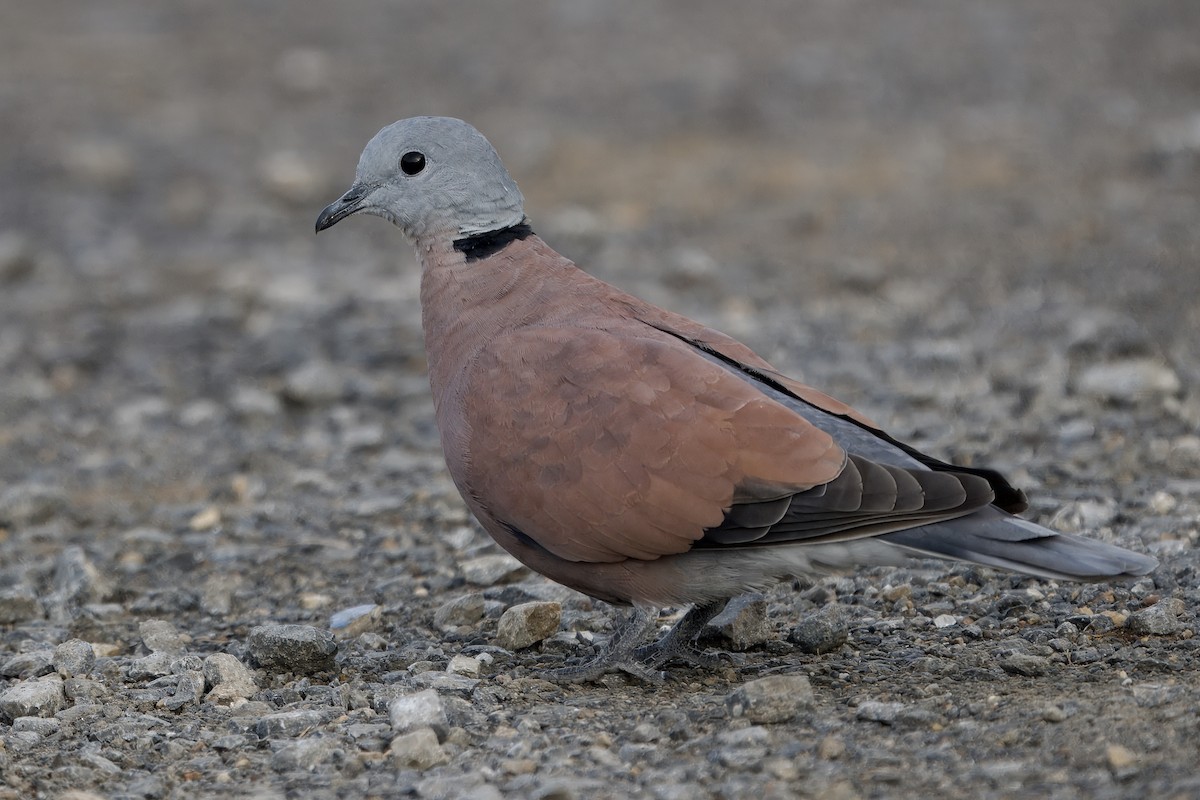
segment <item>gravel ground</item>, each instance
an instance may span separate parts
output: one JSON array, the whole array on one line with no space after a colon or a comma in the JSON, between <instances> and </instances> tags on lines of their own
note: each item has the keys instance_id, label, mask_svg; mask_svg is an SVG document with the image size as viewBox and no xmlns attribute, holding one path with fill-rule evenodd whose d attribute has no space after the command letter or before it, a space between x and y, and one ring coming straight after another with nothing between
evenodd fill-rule
<instances>
[{"instance_id":1,"label":"gravel ground","mask_svg":"<svg viewBox=\"0 0 1200 800\"><path fill-rule=\"evenodd\" d=\"M4 9L0 55L0 351L0 798L316 797L539 798L1197 797L1198 793L1200 466L1200 6L1194 2L925 3L519 2L467 11L454 3L353 0L332 4L43 0ZM610 632L610 610L514 566L472 523L443 471L425 379L413 258L397 233L377 220L352 220L316 240L315 214L347 186L361 145L383 124L420 112L464 116L490 135L526 192L537 231L599 276L741 337L778 365L854 404L924 450L1006 470L1033 496L1032 518L1157 554L1162 568L1132 585L1063 585L937 562L806 582L742 601L710 631L713 645L738 652L716 672L676 668L663 688L614 675L602 685L554 686L538 670L587 653Z\"/></svg>"}]
</instances>

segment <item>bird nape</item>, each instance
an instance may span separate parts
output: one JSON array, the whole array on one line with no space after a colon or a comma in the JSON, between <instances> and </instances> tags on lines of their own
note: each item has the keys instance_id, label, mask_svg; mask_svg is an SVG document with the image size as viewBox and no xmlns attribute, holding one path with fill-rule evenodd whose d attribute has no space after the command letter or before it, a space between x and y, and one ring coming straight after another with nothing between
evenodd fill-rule
<instances>
[{"instance_id":1,"label":"bird nape","mask_svg":"<svg viewBox=\"0 0 1200 800\"><path fill-rule=\"evenodd\" d=\"M695 638L731 597L799 575L899 563L914 555L956 559L1051 579L1102 581L1144 575L1156 568L1156 559L1093 539L1059 533L1014 516L1025 508L1025 495L994 471L950 465L899 442L845 404L777 372L749 348L724 334L625 293L585 273L532 233L519 190L489 142L469 124L450 118L416 117L384 127L364 148L351 189L319 214L318 232L357 212L381 216L395 223L417 249L422 268L422 319L436 416L449 473L474 516L502 547L532 569L565 586L633 610L595 659L548 673L556 680L591 680L620 669L653 681L671 659L708 664ZM661 607L692 608L666 635L647 645Z\"/></svg>"}]
</instances>

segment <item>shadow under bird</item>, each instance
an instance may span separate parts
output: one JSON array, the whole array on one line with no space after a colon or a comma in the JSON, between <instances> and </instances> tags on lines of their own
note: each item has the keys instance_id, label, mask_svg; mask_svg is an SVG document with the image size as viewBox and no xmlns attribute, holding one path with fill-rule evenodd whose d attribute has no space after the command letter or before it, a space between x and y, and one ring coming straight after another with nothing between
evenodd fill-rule
<instances>
[{"instance_id":1,"label":"shadow under bird","mask_svg":"<svg viewBox=\"0 0 1200 800\"><path fill-rule=\"evenodd\" d=\"M553 680L592 680L617 668L654 681L669 660L711 663L694 642L701 629L733 597L799 575L902 562L913 555L955 559L1052 579L1098 581L1144 575L1156 568L1156 559L1089 538L1059 533L1015 516L1027 507L1026 496L996 471L950 465L896 440L854 409L776 371L749 348L724 334L632 296L583 272L532 232L519 190L490 143L468 123L452 118L418 117L395 122L366 144L351 189L321 212L315 227L319 233L356 212L381 216L398 226L417 250L422 267L421 298L424 334L436 415L449 472L471 511L499 545L535 571L594 598L634 608L594 661L551 671ZM660 608L691 606L687 614L659 640L648 644Z\"/></svg>"}]
</instances>

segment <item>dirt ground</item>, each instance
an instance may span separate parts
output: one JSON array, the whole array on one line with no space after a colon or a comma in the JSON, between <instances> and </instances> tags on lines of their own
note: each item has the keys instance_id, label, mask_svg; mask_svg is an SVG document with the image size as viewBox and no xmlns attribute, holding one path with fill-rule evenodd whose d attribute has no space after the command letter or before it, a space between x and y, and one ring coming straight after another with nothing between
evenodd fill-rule
<instances>
[{"instance_id":1,"label":"dirt ground","mask_svg":"<svg viewBox=\"0 0 1200 800\"><path fill-rule=\"evenodd\" d=\"M1195 637L1200 555L1200 4L1187 0L974 3L526 1L490 4L348 0L339 3L42 0L3 9L0 18L0 473L0 798L37 797L715 797L1200 797L1200 638ZM740 337L779 367L856 405L898 437L942 457L1002 468L1034 498L1030 517L1158 555L1161 569L1129 585L1071 586L936 562L783 586L765 597L765 636L723 670L674 669L664 688L615 677L600 685L554 687L536 676L608 635L609 609L479 558L499 552L469 519L443 471L424 374L415 261L398 231L376 219L354 219L314 238L315 215L349 185L360 148L380 126L417 113L461 116L486 132L524 191L535 231L597 276ZM323 631L371 606L338 640L336 662L314 670L255 669L253 692L219 701L214 653L254 665L248 632L265 623L299 623ZM729 700L749 681L772 675L807 675L814 693L781 722L738 716ZM526 599L562 603L561 633L515 653L495 648L497 616ZM433 688L445 711L425 759L403 755L394 697ZM847 641L820 655L805 654L792 630L828 606ZM53 684L53 699L17 712L3 703L39 683ZM449 625L438 622L465 597L483 610ZM71 639L91 643L96 663L69 661ZM446 671L456 654L473 658L481 673Z\"/></svg>"}]
</instances>

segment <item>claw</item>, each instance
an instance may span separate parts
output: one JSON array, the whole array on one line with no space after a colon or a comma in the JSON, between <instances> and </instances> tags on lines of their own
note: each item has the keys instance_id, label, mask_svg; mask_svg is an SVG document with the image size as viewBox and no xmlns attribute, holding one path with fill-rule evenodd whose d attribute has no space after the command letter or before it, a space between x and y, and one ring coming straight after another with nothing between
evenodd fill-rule
<instances>
[{"instance_id":1,"label":"claw","mask_svg":"<svg viewBox=\"0 0 1200 800\"><path fill-rule=\"evenodd\" d=\"M714 603L692 608L676 625L656 642L645 645L640 644L657 624L657 612L651 608L636 607L630 615L614 632L604 650L592 660L583 664L545 671L541 674L546 680L563 683L593 682L607 674L620 671L631 675L653 685L660 685L665 681L666 673L657 669L671 661L681 661L697 668L715 668L738 662L729 654L707 654L696 645L695 640L707 622L719 613L725 605L724 600Z\"/></svg>"}]
</instances>

